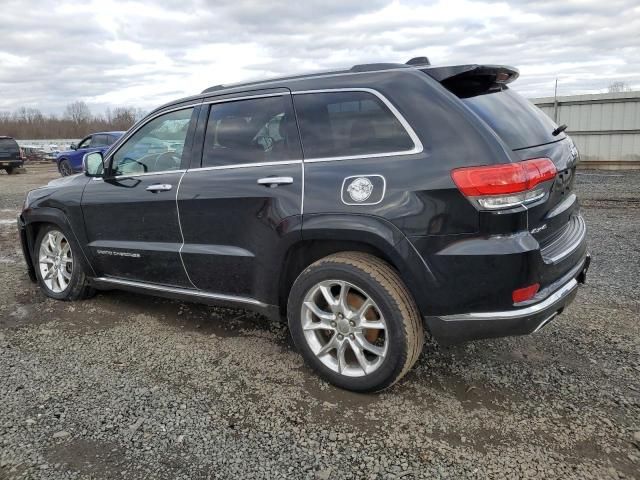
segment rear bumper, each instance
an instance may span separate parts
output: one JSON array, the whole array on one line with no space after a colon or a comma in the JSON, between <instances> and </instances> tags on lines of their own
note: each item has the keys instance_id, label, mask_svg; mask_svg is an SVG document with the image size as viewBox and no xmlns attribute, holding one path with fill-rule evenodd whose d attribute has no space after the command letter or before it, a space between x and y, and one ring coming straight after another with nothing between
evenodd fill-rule
<instances>
[{"instance_id":1,"label":"rear bumper","mask_svg":"<svg viewBox=\"0 0 640 480\"><path fill-rule=\"evenodd\" d=\"M24 163L23 160L0 160L0 169L3 169L8 167L11 168L15 168L22 167Z\"/></svg>"},{"instance_id":2,"label":"rear bumper","mask_svg":"<svg viewBox=\"0 0 640 480\"><path fill-rule=\"evenodd\" d=\"M591 257L587 254L582 261L564 276L548 288L544 299L532 304L510 310L500 311L478 312L440 316L425 316L425 321L432 335L439 343L450 344L468 340L529 334L538 331L558 315L572 302L575 297L579 283L585 283Z\"/></svg>"}]
</instances>

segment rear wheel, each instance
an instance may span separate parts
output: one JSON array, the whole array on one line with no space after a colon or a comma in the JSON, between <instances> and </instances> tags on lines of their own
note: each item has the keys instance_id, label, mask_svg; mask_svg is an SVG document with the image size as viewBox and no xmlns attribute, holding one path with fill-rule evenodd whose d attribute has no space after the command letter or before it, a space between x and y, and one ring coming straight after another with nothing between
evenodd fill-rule
<instances>
[{"instance_id":1,"label":"rear wheel","mask_svg":"<svg viewBox=\"0 0 640 480\"><path fill-rule=\"evenodd\" d=\"M14 173L15 172L15 168L13 167L6 167L5 169L7 173L8 174L10 175Z\"/></svg>"},{"instance_id":2,"label":"rear wheel","mask_svg":"<svg viewBox=\"0 0 640 480\"><path fill-rule=\"evenodd\" d=\"M67 159L64 159L60 161L59 166L59 170L62 176L68 176L73 174L73 170L70 163Z\"/></svg>"},{"instance_id":3,"label":"rear wheel","mask_svg":"<svg viewBox=\"0 0 640 480\"><path fill-rule=\"evenodd\" d=\"M344 252L321 259L305 269L295 282L290 294L288 305L288 321L293 340L305 359L323 378L342 388L362 392L377 391L389 387L405 375L419 357L424 339L422 323L414 301L396 271L383 261L371 255L358 252Z\"/></svg>"},{"instance_id":4,"label":"rear wheel","mask_svg":"<svg viewBox=\"0 0 640 480\"><path fill-rule=\"evenodd\" d=\"M74 300L89 297L94 291L88 284L82 263L76 254L75 249L63 231L54 225L48 225L40 230L37 236L33 258L37 261L36 268L36 275L40 286L46 295L59 300Z\"/></svg>"}]
</instances>

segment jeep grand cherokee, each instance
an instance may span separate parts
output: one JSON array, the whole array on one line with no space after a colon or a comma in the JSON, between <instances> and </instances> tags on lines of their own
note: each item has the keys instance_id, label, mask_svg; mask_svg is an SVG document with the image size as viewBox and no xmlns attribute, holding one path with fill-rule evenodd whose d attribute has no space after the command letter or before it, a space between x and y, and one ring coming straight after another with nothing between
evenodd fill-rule
<instances>
[{"instance_id":1,"label":"jeep grand cherokee","mask_svg":"<svg viewBox=\"0 0 640 480\"><path fill-rule=\"evenodd\" d=\"M28 193L18 224L30 276L51 297L63 300L86 298L97 289L118 288L176 298L252 309L275 319L287 318L293 340L307 362L330 383L356 391L377 391L392 385L411 368L422 350L425 329L440 343L530 333L538 330L570 304L589 267L584 224L573 188L578 153L571 139L547 117L508 86L519 74L512 67L481 65L432 66L424 59L403 64L359 65L347 70L212 88L158 108L130 129L106 154L92 153L84 156L86 175L67 177Z\"/></svg>"}]
</instances>

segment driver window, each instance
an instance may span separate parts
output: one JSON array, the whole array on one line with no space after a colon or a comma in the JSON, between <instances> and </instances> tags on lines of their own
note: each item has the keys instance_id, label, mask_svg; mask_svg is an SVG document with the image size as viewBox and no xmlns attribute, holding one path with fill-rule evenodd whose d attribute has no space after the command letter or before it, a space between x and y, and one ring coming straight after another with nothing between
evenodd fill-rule
<instances>
[{"instance_id":1,"label":"driver window","mask_svg":"<svg viewBox=\"0 0 640 480\"><path fill-rule=\"evenodd\" d=\"M296 159L301 156L298 138L289 95L233 101L211 105L205 139L202 167L227 166L238 164L269 162Z\"/></svg>"},{"instance_id":2,"label":"driver window","mask_svg":"<svg viewBox=\"0 0 640 480\"><path fill-rule=\"evenodd\" d=\"M79 143L77 148L80 149L88 148L91 146L92 138L91 136L90 136L86 138Z\"/></svg>"},{"instance_id":3,"label":"driver window","mask_svg":"<svg viewBox=\"0 0 640 480\"><path fill-rule=\"evenodd\" d=\"M160 116L147 123L126 141L113 156L112 163L112 172L113 176L130 175L175 170L180 169L183 151L188 129L193 111L193 107L168 113Z\"/></svg>"}]
</instances>

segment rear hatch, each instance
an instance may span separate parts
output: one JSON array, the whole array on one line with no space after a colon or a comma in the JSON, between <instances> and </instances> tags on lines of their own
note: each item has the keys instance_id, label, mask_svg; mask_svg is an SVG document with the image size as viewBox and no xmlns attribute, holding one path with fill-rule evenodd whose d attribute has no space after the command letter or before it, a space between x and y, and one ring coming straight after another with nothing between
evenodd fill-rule
<instances>
[{"instance_id":1,"label":"rear hatch","mask_svg":"<svg viewBox=\"0 0 640 480\"><path fill-rule=\"evenodd\" d=\"M20 149L17 143L13 138L0 138L0 162L7 161L18 161L22 160L21 155Z\"/></svg>"},{"instance_id":2,"label":"rear hatch","mask_svg":"<svg viewBox=\"0 0 640 480\"><path fill-rule=\"evenodd\" d=\"M518 77L518 71L510 67L498 66L464 65L453 67L430 67L423 70L460 98L463 103L492 129L518 160L526 160L536 158L549 158L556 167L557 173L553 181L547 183L548 194L543 200L527 205L528 228L541 245L545 260L554 263L562 260L557 253L569 252L568 246L584 233L584 225L581 218L576 215L578 204L573 190L578 153L571 139L562 132L553 135L557 125L537 107L506 85Z\"/></svg>"}]
</instances>

